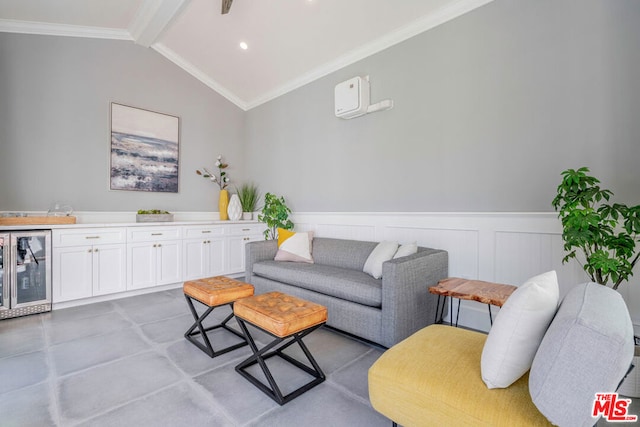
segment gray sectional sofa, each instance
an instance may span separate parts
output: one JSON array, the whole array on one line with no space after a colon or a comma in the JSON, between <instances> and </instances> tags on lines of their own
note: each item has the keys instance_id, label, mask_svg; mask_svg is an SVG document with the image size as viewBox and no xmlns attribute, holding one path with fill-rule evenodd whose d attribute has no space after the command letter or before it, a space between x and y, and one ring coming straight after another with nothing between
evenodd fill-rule
<instances>
[{"instance_id":1,"label":"gray sectional sofa","mask_svg":"<svg viewBox=\"0 0 640 427\"><path fill-rule=\"evenodd\" d=\"M383 264L382 279L376 279L363 271L364 264L378 242L371 242L315 237L312 246L313 264L306 263L273 261L278 249L275 240L251 242L246 245L246 270L245 281L254 285L256 294L274 291L282 292L324 305L328 308L328 325L337 329L379 344L385 347L390 347L422 328L434 322L437 297L428 292L428 288L448 276L448 255L446 251L421 247L415 254L387 261Z\"/></svg>"}]
</instances>

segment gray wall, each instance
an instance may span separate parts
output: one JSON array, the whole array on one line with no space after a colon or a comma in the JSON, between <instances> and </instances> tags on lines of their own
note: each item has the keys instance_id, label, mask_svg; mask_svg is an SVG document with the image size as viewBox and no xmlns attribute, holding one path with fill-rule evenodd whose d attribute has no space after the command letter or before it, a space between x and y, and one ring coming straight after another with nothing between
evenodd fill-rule
<instances>
[{"instance_id":1,"label":"gray wall","mask_svg":"<svg viewBox=\"0 0 640 427\"><path fill-rule=\"evenodd\" d=\"M587 166L626 204L640 204L640 82L640 3L636 0L551 0L519 1L499 0L338 71L248 112L246 126L246 165L264 190L284 195L294 211L549 211L563 169ZM344 121L333 116L333 86L353 76L370 74L372 102L392 97L395 109Z\"/></svg>"},{"instance_id":2,"label":"gray wall","mask_svg":"<svg viewBox=\"0 0 640 427\"><path fill-rule=\"evenodd\" d=\"M138 47L131 42L0 33L0 210L46 210L55 200L70 203L78 210L111 211L156 208L178 211L216 211L217 187L194 174L196 168L213 165L217 154L224 154L231 164L229 172L234 181L255 180L263 193L269 191L285 196L292 210L304 211L549 211L561 170L586 165L625 203L640 204L640 119L640 25L640 3L636 0L553 0L519 1L499 0L381 52L245 113L149 48ZM174 194L109 191L109 110L111 101L181 116L180 193ZM372 102L392 97L395 109L349 120L333 117L333 86L357 74L370 74Z\"/></svg>"},{"instance_id":3,"label":"gray wall","mask_svg":"<svg viewBox=\"0 0 640 427\"><path fill-rule=\"evenodd\" d=\"M244 112L151 49L147 49L126 41L103 40L0 33L0 210L47 210L55 200L70 203L76 210L93 211L131 211L156 208L174 211L217 211L217 186L195 174L195 169L205 166L213 167L217 154L223 154L230 163L229 173L232 179L241 179L243 171ZM110 119L110 102L123 104L179 116L181 120L179 194L120 191L109 191Z\"/></svg>"}]
</instances>

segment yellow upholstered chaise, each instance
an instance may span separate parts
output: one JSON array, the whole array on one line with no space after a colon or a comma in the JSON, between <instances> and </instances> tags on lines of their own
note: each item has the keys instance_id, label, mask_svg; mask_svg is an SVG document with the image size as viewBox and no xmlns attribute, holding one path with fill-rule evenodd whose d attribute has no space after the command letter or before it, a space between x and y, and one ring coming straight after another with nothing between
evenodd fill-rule
<instances>
[{"instance_id":1,"label":"yellow upholstered chaise","mask_svg":"<svg viewBox=\"0 0 640 427\"><path fill-rule=\"evenodd\" d=\"M537 426L558 425L562 427L592 427L598 420L592 416L596 393L614 393L628 370L634 355L633 326L625 303L619 293L602 285L589 283L578 285L571 289L561 303L536 352L529 372L507 388L488 389L481 377L481 358L487 334L441 325L431 325L421 330L387 350L369 369L369 395L373 407L391 420L406 427L419 426L492 426Z\"/></svg>"},{"instance_id":2,"label":"yellow upholstered chaise","mask_svg":"<svg viewBox=\"0 0 640 427\"><path fill-rule=\"evenodd\" d=\"M452 426L479 425L512 427L519 426L547 426L551 425L537 409L530 397L528 387L528 374L506 389L488 389L481 378L480 361L486 335L481 333L442 325L433 325L423 329L385 352L372 367L369 372L369 391L371 403L376 410L403 426Z\"/></svg>"}]
</instances>

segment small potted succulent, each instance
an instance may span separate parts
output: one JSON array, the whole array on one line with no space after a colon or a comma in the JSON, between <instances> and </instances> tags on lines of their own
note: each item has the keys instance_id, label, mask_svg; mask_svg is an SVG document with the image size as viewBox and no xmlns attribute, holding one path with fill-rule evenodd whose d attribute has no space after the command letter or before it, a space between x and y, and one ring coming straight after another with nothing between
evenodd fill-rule
<instances>
[{"instance_id":1,"label":"small potted succulent","mask_svg":"<svg viewBox=\"0 0 640 427\"><path fill-rule=\"evenodd\" d=\"M136 222L169 222L173 221L173 216L170 212L163 210L153 209L151 210L138 210L136 217Z\"/></svg>"}]
</instances>

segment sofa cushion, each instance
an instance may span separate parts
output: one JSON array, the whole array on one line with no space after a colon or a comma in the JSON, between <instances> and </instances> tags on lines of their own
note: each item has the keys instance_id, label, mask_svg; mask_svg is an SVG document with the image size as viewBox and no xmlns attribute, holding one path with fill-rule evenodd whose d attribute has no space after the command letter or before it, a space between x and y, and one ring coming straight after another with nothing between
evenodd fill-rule
<instances>
[{"instance_id":1,"label":"sofa cushion","mask_svg":"<svg viewBox=\"0 0 640 427\"><path fill-rule=\"evenodd\" d=\"M268 260L255 263L252 270L255 275L339 298L374 307L381 307L382 290L381 280L376 280L365 272L319 264L280 262Z\"/></svg>"},{"instance_id":2,"label":"sofa cushion","mask_svg":"<svg viewBox=\"0 0 640 427\"><path fill-rule=\"evenodd\" d=\"M509 386L529 370L539 345L557 309L559 297L559 290L555 270L530 278L512 294L501 309L490 331L482 353L481 364L482 377L488 388L503 388Z\"/></svg>"},{"instance_id":3,"label":"sofa cushion","mask_svg":"<svg viewBox=\"0 0 640 427\"><path fill-rule=\"evenodd\" d=\"M626 304L618 292L599 284L589 283L573 287L563 300L537 351L530 371L529 388L532 400L541 412L556 425L593 426L596 420L591 417L595 393L615 392L619 383L629 368L634 353L633 328Z\"/></svg>"},{"instance_id":4,"label":"sofa cushion","mask_svg":"<svg viewBox=\"0 0 640 427\"><path fill-rule=\"evenodd\" d=\"M380 279L382 276L382 267L383 263L393 258L398 249L398 243L391 241L383 241L376 246L367 259L363 268L364 272L369 274L376 279Z\"/></svg>"},{"instance_id":5,"label":"sofa cushion","mask_svg":"<svg viewBox=\"0 0 640 427\"><path fill-rule=\"evenodd\" d=\"M313 263L314 261L311 253L313 237L313 231L305 232L294 232L280 228L278 228L278 251L275 256L275 261L288 261Z\"/></svg>"},{"instance_id":6,"label":"sofa cushion","mask_svg":"<svg viewBox=\"0 0 640 427\"><path fill-rule=\"evenodd\" d=\"M340 239L326 238L315 237L313 241L313 249L312 251L315 263L331 266L356 270L362 272L366 260L377 244L376 242L370 242Z\"/></svg>"},{"instance_id":7,"label":"sofa cushion","mask_svg":"<svg viewBox=\"0 0 640 427\"><path fill-rule=\"evenodd\" d=\"M490 426L494 427L535 426L551 426L536 408L529 395L526 374L507 389L488 390L482 380L480 373L480 357L486 337L483 333L442 325L430 325L389 349L373 364L368 373L369 396L373 407L384 415L401 425L460 426Z\"/></svg>"},{"instance_id":8,"label":"sofa cushion","mask_svg":"<svg viewBox=\"0 0 640 427\"><path fill-rule=\"evenodd\" d=\"M397 251L393 257L393 259L395 259L407 256L412 255L418 252L418 249L417 242L413 242L411 243L403 244L399 247Z\"/></svg>"}]
</instances>

